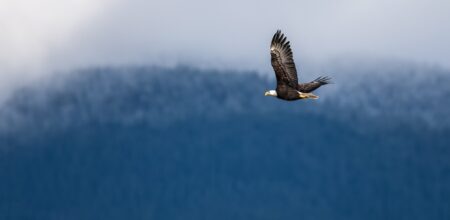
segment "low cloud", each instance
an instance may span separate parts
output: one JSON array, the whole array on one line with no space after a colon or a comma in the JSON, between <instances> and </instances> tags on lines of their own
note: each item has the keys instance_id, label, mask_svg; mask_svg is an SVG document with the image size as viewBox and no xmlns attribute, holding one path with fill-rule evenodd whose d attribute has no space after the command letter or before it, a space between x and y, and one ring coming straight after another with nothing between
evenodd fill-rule
<instances>
[{"instance_id":1,"label":"low cloud","mask_svg":"<svg viewBox=\"0 0 450 220\"><path fill-rule=\"evenodd\" d=\"M184 1L180 0L161 1L125 0L108 1L104 0L91 1L87 0L72 1L43 0L38 3L21 0L5 0L0 8L0 26L2 30L0 37L0 86L4 94L15 86L44 76L48 73L69 71L75 69L93 66L152 65L172 66L179 64L185 64L211 68L270 71L269 57L267 49L272 35L279 28L285 31L290 41L299 64L322 62L339 56L351 54L364 54L436 64L450 67L450 33L447 27L450 16L447 10L450 6L450 2L442 0L424 1L414 0L386 1L367 1L345 0L340 1L322 0L313 2L299 1L241 1L235 0L214 2L205 0Z\"/></svg>"}]
</instances>

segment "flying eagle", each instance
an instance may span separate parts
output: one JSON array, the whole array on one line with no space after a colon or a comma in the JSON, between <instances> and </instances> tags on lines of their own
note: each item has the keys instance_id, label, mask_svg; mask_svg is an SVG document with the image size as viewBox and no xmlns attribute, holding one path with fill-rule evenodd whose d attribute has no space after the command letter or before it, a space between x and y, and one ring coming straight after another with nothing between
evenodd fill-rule
<instances>
[{"instance_id":1,"label":"flying eagle","mask_svg":"<svg viewBox=\"0 0 450 220\"><path fill-rule=\"evenodd\" d=\"M293 58L293 54L291 50L289 42L281 31L279 29L273 37L270 48L271 58L271 63L276 75L277 85L276 90L270 90L265 92L265 96L274 96L280 99L291 101L301 99L316 99L320 97L310 93L323 85L329 84L331 78L327 77L320 77L308 83L298 83L297 71L295 65Z\"/></svg>"}]
</instances>

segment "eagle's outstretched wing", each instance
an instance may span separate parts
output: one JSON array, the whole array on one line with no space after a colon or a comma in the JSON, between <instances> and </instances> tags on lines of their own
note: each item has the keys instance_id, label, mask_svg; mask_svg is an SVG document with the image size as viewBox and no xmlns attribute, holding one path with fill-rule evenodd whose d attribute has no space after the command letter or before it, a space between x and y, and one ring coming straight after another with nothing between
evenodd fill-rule
<instances>
[{"instance_id":1,"label":"eagle's outstretched wing","mask_svg":"<svg viewBox=\"0 0 450 220\"><path fill-rule=\"evenodd\" d=\"M316 79L308 83L303 83L299 84L297 90L304 93L309 93L313 91L323 85L330 84L331 82L331 78L326 76L324 77L319 77Z\"/></svg>"},{"instance_id":2,"label":"eagle's outstretched wing","mask_svg":"<svg viewBox=\"0 0 450 220\"><path fill-rule=\"evenodd\" d=\"M277 81L277 85L286 85L292 88L296 89L298 85L298 81L297 72L293 58L293 54L291 50L290 45L283 33L279 29L273 37L271 44L270 50L271 54L271 63L275 73Z\"/></svg>"}]
</instances>

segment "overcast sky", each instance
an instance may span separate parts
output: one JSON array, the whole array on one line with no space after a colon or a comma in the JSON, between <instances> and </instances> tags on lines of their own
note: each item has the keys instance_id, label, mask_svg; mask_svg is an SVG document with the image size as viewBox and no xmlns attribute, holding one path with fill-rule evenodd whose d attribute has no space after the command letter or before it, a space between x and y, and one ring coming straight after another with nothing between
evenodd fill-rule
<instances>
[{"instance_id":1,"label":"overcast sky","mask_svg":"<svg viewBox=\"0 0 450 220\"><path fill-rule=\"evenodd\" d=\"M224 0L220 1L204 0L63 0L40 0L36 1L14 0L0 0L0 93L27 78L35 78L59 70L66 71L93 66L144 64L149 65L164 65L189 64L202 67L270 71L268 45L275 29L282 29L287 35L292 45L296 59L309 60L321 62L350 54L367 55L441 65L450 68L450 0L318 0L312 1Z\"/></svg>"}]
</instances>

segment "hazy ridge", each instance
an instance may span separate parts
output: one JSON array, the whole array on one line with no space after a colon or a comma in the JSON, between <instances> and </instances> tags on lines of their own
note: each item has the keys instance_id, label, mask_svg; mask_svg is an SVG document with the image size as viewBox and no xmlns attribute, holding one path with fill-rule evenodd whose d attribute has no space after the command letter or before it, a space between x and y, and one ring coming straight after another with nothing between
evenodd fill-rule
<instances>
[{"instance_id":1,"label":"hazy ridge","mask_svg":"<svg viewBox=\"0 0 450 220\"><path fill-rule=\"evenodd\" d=\"M336 119L352 117L358 117L362 120L372 120L376 118L400 120L413 124L425 124L428 128L443 129L449 127L450 118L446 117L446 111L450 105L448 98L450 89L447 85L450 81L450 72L436 68L428 68L416 69L392 65L380 70L345 66L341 66L329 72L336 72L335 83L315 92L321 96L320 101L284 102L262 96L265 90L274 88L275 82L255 73L247 73L200 70L188 67L169 69L153 67L107 68L91 69L47 79L40 83L17 91L0 110L0 116L3 121L1 128L5 130L34 127L38 130L47 127L71 126L82 123L116 123L151 122L169 123L194 116L211 117L223 117L234 114L275 114L280 111L297 114L307 113L332 117Z\"/></svg>"},{"instance_id":2,"label":"hazy ridge","mask_svg":"<svg viewBox=\"0 0 450 220\"><path fill-rule=\"evenodd\" d=\"M255 73L237 73L200 70L188 67L169 69L150 67L102 68L79 71L67 76L59 76L16 92L0 110L0 180L0 218L5 219L100 219L283 219L432 219L448 219L450 215L450 176L448 172L450 151L448 147L450 134L449 119L446 113L450 106L449 72L438 68L411 68L400 65L371 68L357 66L352 68L341 66L333 68L335 84L320 89L317 93L321 98L317 101L286 102L263 96L264 90L273 88L275 82Z\"/></svg>"}]
</instances>

